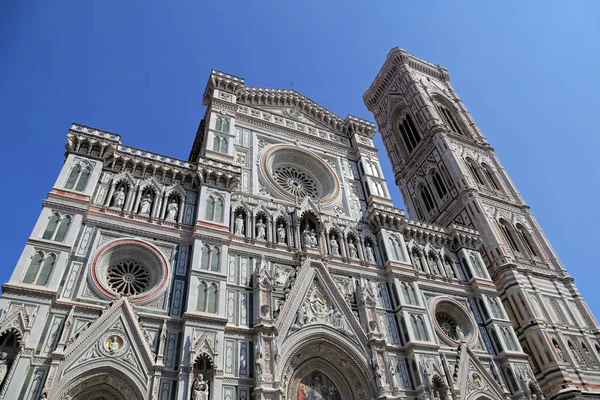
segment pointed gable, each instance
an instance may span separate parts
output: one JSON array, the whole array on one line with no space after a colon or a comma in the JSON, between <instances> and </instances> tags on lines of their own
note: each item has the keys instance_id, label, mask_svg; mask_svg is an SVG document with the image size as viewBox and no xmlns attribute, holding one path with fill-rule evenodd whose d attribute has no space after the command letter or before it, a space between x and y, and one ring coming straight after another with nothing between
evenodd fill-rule
<instances>
[{"instance_id":1,"label":"pointed gable","mask_svg":"<svg viewBox=\"0 0 600 400\"><path fill-rule=\"evenodd\" d=\"M501 400L506 399L502 389L468 346L463 342L459 348L460 354L458 382L459 389L465 400L476 399L485 394L485 398L491 398Z\"/></svg>"}]
</instances>

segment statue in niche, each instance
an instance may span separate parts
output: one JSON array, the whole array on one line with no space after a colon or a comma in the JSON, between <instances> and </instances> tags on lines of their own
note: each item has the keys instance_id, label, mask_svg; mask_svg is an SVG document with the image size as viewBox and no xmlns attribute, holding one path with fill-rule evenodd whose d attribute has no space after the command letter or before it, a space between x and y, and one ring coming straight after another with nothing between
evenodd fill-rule
<instances>
[{"instance_id":1,"label":"statue in niche","mask_svg":"<svg viewBox=\"0 0 600 400\"><path fill-rule=\"evenodd\" d=\"M272 276L271 275L265 262L263 261L261 264L259 272L259 280L260 284L267 287L271 287L273 282Z\"/></svg>"},{"instance_id":2,"label":"statue in niche","mask_svg":"<svg viewBox=\"0 0 600 400\"><path fill-rule=\"evenodd\" d=\"M203 374L198 374L194 380L193 391L193 400L209 400L209 386L207 381L203 379Z\"/></svg>"},{"instance_id":3,"label":"statue in niche","mask_svg":"<svg viewBox=\"0 0 600 400\"><path fill-rule=\"evenodd\" d=\"M310 232L310 247L313 248L314 248L318 247L318 243L316 233L314 229L311 229Z\"/></svg>"},{"instance_id":4,"label":"statue in niche","mask_svg":"<svg viewBox=\"0 0 600 400\"><path fill-rule=\"evenodd\" d=\"M449 261L449 260L446 259L445 264L446 272L447 270L447 275L450 277L457 278L456 274Z\"/></svg>"},{"instance_id":5,"label":"statue in niche","mask_svg":"<svg viewBox=\"0 0 600 400\"><path fill-rule=\"evenodd\" d=\"M553 343L556 351L558 355L560 360L564 362L566 362L566 360L562 351L559 344L557 342L553 340Z\"/></svg>"},{"instance_id":6,"label":"statue in niche","mask_svg":"<svg viewBox=\"0 0 600 400\"><path fill-rule=\"evenodd\" d=\"M383 389L385 386L383 377L383 373L380 368L378 364L375 366L375 370L376 384L378 389Z\"/></svg>"},{"instance_id":7,"label":"statue in niche","mask_svg":"<svg viewBox=\"0 0 600 400\"><path fill-rule=\"evenodd\" d=\"M141 203L141 209L140 214L147 215L150 213L151 206L152 202L152 199L150 193L147 193L144 197Z\"/></svg>"},{"instance_id":8,"label":"statue in niche","mask_svg":"<svg viewBox=\"0 0 600 400\"><path fill-rule=\"evenodd\" d=\"M304 303L298 308L297 315L296 325L300 327L306 324L307 322L307 310L305 305Z\"/></svg>"},{"instance_id":9,"label":"statue in niche","mask_svg":"<svg viewBox=\"0 0 600 400\"><path fill-rule=\"evenodd\" d=\"M0 352L0 386L1 386L5 378L8 371L8 353L4 352Z\"/></svg>"},{"instance_id":10,"label":"statue in niche","mask_svg":"<svg viewBox=\"0 0 600 400\"><path fill-rule=\"evenodd\" d=\"M332 325L337 329L350 336L354 336L351 330L347 321L342 313L339 309L335 309L333 312L332 317Z\"/></svg>"},{"instance_id":11,"label":"statue in niche","mask_svg":"<svg viewBox=\"0 0 600 400\"><path fill-rule=\"evenodd\" d=\"M310 232L308 228L307 228L303 231L302 235L302 239L303 247L306 249L311 248L311 236Z\"/></svg>"},{"instance_id":12,"label":"statue in niche","mask_svg":"<svg viewBox=\"0 0 600 400\"><path fill-rule=\"evenodd\" d=\"M286 283L287 277L286 270L278 267L276 270L275 279L275 285L278 286L282 286Z\"/></svg>"},{"instance_id":13,"label":"statue in niche","mask_svg":"<svg viewBox=\"0 0 600 400\"><path fill-rule=\"evenodd\" d=\"M266 225L260 217L256 223L256 238L262 240L264 240L266 236Z\"/></svg>"},{"instance_id":14,"label":"statue in niche","mask_svg":"<svg viewBox=\"0 0 600 400\"><path fill-rule=\"evenodd\" d=\"M262 355L262 353L259 353L256 358L255 363L255 373L258 377L259 376L263 374L264 361Z\"/></svg>"},{"instance_id":15,"label":"statue in niche","mask_svg":"<svg viewBox=\"0 0 600 400\"><path fill-rule=\"evenodd\" d=\"M126 195L125 194L124 188L122 185L117 192L113 195L113 206L122 209L124 205Z\"/></svg>"},{"instance_id":16,"label":"statue in niche","mask_svg":"<svg viewBox=\"0 0 600 400\"><path fill-rule=\"evenodd\" d=\"M348 241L348 245L349 253L351 258L358 258L358 254L357 249L352 240L350 240Z\"/></svg>"},{"instance_id":17,"label":"statue in niche","mask_svg":"<svg viewBox=\"0 0 600 400\"><path fill-rule=\"evenodd\" d=\"M283 224L281 223L280 223L277 229L277 240L279 244L285 244L286 242L286 230Z\"/></svg>"},{"instance_id":18,"label":"statue in niche","mask_svg":"<svg viewBox=\"0 0 600 400\"><path fill-rule=\"evenodd\" d=\"M339 245L337 241L334 236L331 236L330 239L330 243L331 251L332 255L339 256Z\"/></svg>"},{"instance_id":19,"label":"statue in niche","mask_svg":"<svg viewBox=\"0 0 600 400\"><path fill-rule=\"evenodd\" d=\"M244 233L244 219L242 215L243 214L238 214L235 220L234 227L234 233L237 235L243 235Z\"/></svg>"},{"instance_id":20,"label":"statue in niche","mask_svg":"<svg viewBox=\"0 0 600 400\"><path fill-rule=\"evenodd\" d=\"M179 209L179 207L176 200L173 198L170 202L167 207L167 213L166 220L170 221L174 221L176 220Z\"/></svg>"},{"instance_id":21,"label":"statue in niche","mask_svg":"<svg viewBox=\"0 0 600 400\"><path fill-rule=\"evenodd\" d=\"M367 242L365 249L367 261L371 262L375 262L374 250L373 249L369 243Z\"/></svg>"},{"instance_id":22,"label":"statue in niche","mask_svg":"<svg viewBox=\"0 0 600 400\"><path fill-rule=\"evenodd\" d=\"M465 337L464 333L459 325L456 325L456 335L460 343L466 342L465 341Z\"/></svg>"},{"instance_id":23,"label":"statue in niche","mask_svg":"<svg viewBox=\"0 0 600 400\"><path fill-rule=\"evenodd\" d=\"M389 364L390 380L392 390L394 390L398 389L398 385L396 379L396 367L390 360Z\"/></svg>"}]
</instances>

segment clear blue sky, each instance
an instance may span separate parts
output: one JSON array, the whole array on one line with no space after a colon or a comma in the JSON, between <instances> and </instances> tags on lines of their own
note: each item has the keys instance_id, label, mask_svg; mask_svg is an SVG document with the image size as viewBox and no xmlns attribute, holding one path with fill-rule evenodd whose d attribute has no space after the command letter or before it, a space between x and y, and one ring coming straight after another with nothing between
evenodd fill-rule
<instances>
[{"instance_id":1,"label":"clear blue sky","mask_svg":"<svg viewBox=\"0 0 600 400\"><path fill-rule=\"evenodd\" d=\"M0 282L7 281L41 210L41 204L62 166L66 131L73 121L121 134L126 144L186 159L203 112L201 98L211 67L246 78L247 85L288 88L292 76L294 88L341 116L350 113L373 121L361 97L374 78L390 48L399 46L429 61L447 66L454 86L514 180L596 315L600 316L598 227L600 223L600 170L598 164L600 93L600 1L441 1L402 0L386 1L175 1L4 1L0 2L0 118L5 173L0 174L0 208L4 218L0 234ZM380 139L381 154L396 204L402 208L402 200L392 178Z\"/></svg>"}]
</instances>

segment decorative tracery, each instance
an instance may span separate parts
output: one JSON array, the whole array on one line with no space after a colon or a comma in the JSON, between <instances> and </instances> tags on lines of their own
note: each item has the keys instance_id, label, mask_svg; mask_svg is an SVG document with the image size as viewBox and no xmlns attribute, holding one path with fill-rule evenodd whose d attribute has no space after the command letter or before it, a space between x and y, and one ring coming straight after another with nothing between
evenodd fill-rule
<instances>
[{"instance_id":1,"label":"decorative tracery","mask_svg":"<svg viewBox=\"0 0 600 400\"><path fill-rule=\"evenodd\" d=\"M122 295L129 296L137 295L146 291L150 284L150 276L146 268L142 265L134 261L120 261L109 267L107 271L107 280L110 287L116 292Z\"/></svg>"},{"instance_id":2,"label":"decorative tracery","mask_svg":"<svg viewBox=\"0 0 600 400\"><path fill-rule=\"evenodd\" d=\"M316 183L307 173L297 168L290 166L281 166L273 171L273 176L276 182L286 191L291 194L300 198L309 197L314 199L318 199L319 193Z\"/></svg>"},{"instance_id":3,"label":"decorative tracery","mask_svg":"<svg viewBox=\"0 0 600 400\"><path fill-rule=\"evenodd\" d=\"M454 340L458 340L459 336L457 330L457 325L456 321L452 317L447 314L443 312L437 312L435 316L437 324L445 335Z\"/></svg>"}]
</instances>

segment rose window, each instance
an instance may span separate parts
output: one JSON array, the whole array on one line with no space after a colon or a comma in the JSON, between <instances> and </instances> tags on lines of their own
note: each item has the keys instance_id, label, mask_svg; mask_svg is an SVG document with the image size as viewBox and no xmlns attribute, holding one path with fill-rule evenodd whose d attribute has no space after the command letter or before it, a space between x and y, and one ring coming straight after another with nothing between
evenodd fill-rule
<instances>
[{"instance_id":1,"label":"rose window","mask_svg":"<svg viewBox=\"0 0 600 400\"><path fill-rule=\"evenodd\" d=\"M282 166L273 171L273 176L276 182L285 190L289 193L300 198L309 197L314 199L318 199L319 195L318 187L313 179L306 173L294 167L288 166Z\"/></svg>"},{"instance_id":2,"label":"rose window","mask_svg":"<svg viewBox=\"0 0 600 400\"><path fill-rule=\"evenodd\" d=\"M450 338L454 340L458 340L459 338L457 330L457 324L453 318L447 314L439 311L436 315L436 321L438 325L444 334Z\"/></svg>"},{"instance_id":3,"label":"rose window","mask_svg":"<svg viewBox=\"0 0 600 400\"><path fill-rule=\"evenodd\" d=\"M145 267L134 261L121 261L109 267L107 271L107 280L110 287L116 292L125 296L134 296L147 290L151 281L149 273Z\"/></svg>"}]
</instances>

